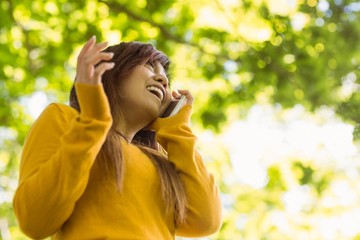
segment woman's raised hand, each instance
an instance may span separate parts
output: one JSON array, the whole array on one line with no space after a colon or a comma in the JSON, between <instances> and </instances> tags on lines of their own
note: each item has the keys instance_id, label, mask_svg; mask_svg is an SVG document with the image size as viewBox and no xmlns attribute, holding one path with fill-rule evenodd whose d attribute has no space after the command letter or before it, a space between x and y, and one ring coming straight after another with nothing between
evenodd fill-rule
<instances>
[{"instance_id":1,"label":"woman's raised hand","mask_svg":"<svg viewBox=\"0 0 360 240\"><path fill-rule=\"evenodd\" d=\"M110 62L104 62L98 65L97 64L102 61L107 61L111 60L113 56L113 52L100 52L107 46L108 42L96 43L96 37L94 36L88 40L88 41L83 47L77 59L76 81L80 83L96 85L101 83L101 77L105 71L112 69L116 63Z\"/></svg>"}]
</instances>

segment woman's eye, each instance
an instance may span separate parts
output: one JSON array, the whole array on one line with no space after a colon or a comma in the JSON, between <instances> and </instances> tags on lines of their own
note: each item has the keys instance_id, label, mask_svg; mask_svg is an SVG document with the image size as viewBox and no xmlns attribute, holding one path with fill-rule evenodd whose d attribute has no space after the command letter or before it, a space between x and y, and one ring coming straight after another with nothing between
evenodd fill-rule
<instances>
[{"instance_id":1,"label":"woman's eye","mask_svg":"<svg viewBox=\"0 0 360 240\"><path fill-rule=\"evenodd\" d=\"M150 71L154 72L154 67L151 65L153 64L147 63L145 65L146 69L147 67Z\"/></svg>"}]
</instances>

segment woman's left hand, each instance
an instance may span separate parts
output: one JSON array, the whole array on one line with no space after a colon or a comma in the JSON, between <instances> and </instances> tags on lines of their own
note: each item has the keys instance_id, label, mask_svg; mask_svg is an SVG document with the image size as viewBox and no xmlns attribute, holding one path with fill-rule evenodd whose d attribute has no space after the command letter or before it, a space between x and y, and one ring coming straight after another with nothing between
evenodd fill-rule
<instances>
[{"instance_id":1,"label":"woman's left hand","mask_svg":"<svg viewBox=\"0 0 360 240\"><path fill-rule=\"evenodd\" d=\"M178 99L183 95L187 96L186 97L186 101L185 105L191 105L192 107L193 101L193 97L191 93L187 90L176 90L178 91L174 91L173 90L172 95L174 99Z\"/></svg>"}]
</instances>

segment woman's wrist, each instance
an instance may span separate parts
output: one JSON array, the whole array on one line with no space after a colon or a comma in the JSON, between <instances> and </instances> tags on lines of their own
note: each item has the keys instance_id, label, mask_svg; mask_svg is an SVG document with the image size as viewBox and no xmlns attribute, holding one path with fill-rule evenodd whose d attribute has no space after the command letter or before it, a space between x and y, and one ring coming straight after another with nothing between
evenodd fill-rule
<instances>
[{"instance_id":1,"label":"woman's wrist","mask_svg":"<svg viewBox=\"0 0 360 240\"><path fill-rule=\"evenodd\" d=\"M190 121L192 109L192 105L185 105L176 115L169 117L167 117L163 118L159 117L146 128L148 129L156 131L156 132L162 128L171 127L184 124L188 125Z\"/></svg>"}]
</instances>

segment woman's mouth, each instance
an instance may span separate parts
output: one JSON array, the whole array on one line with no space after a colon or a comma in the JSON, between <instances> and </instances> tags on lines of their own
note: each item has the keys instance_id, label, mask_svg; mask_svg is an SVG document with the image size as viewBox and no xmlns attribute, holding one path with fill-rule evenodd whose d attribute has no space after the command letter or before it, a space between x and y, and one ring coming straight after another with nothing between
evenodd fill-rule
<instances>
[{"instance_id":1,"label":"woman's mouth","mask_svg":"<svg viewBox=\"0 0 360 240\"><path fill-rule=\"evenodd\" d=\"M163 91L159 88L155 86L150 86L146 87L147 90L159 98L161 102L164 100L164 95Z\"/></svg>"}]
</instances>

